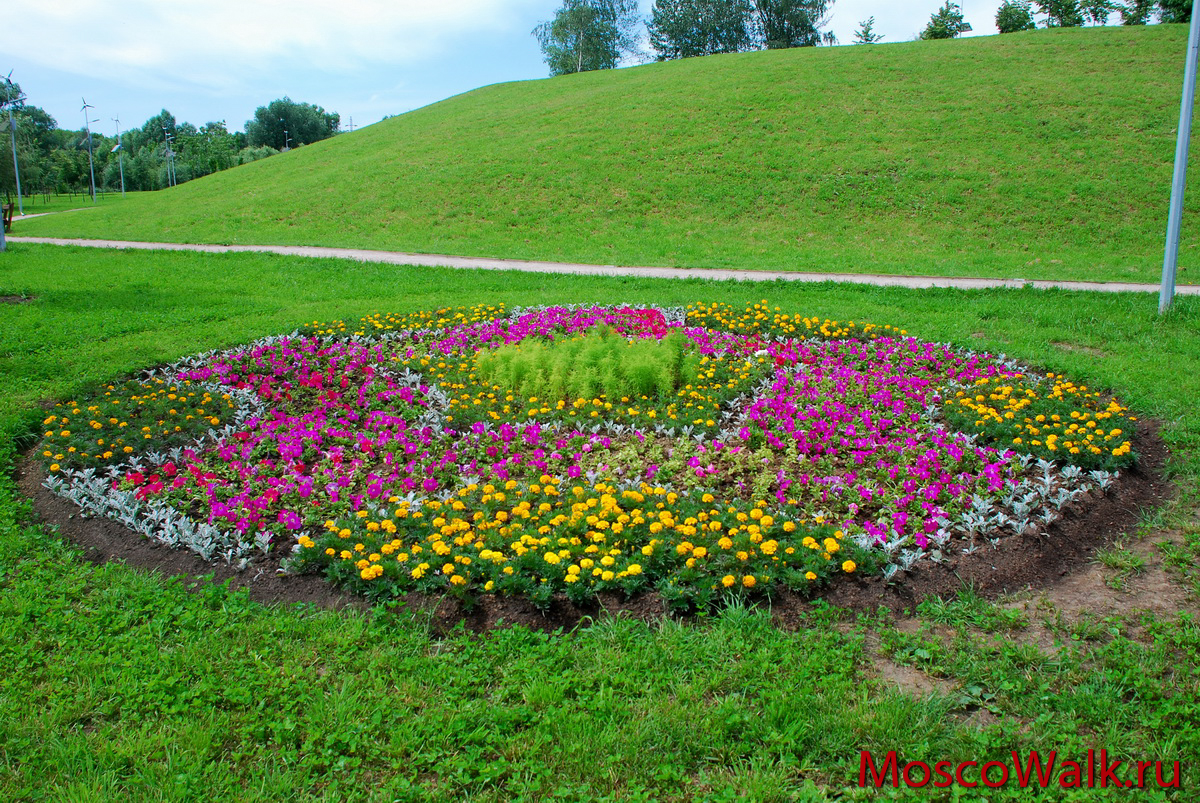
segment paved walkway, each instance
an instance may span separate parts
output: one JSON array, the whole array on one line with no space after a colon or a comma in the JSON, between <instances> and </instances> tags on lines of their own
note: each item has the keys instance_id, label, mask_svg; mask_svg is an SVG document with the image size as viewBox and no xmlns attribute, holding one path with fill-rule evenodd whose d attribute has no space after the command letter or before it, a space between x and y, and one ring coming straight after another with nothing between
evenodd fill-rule
<instances>
[{"instance_id":1,"label":"paved walkway","mask_svg":"<svg viewBox=\"0 0 1200 803\"><path fill-rule=\"evenodd\" d=\"M763 281L834 282L912 288L945 287L967 289L1032 286L1039 289L1057 289L1102 292L1134 292L1159 293L1159 285L1142 283L1057 281L865 274L716 269L691 269L656 267L635 267L452 256L314 246L232 245L188 244L30 237L8 237L13 242L140 250L163 250L220 253L264 252L294 256L340 258L379 263L467 269L510 270L542 273L656 278ZM1200 295L1200 285L1178 285L1177 295Z\"/></svg>"}]
</instances>

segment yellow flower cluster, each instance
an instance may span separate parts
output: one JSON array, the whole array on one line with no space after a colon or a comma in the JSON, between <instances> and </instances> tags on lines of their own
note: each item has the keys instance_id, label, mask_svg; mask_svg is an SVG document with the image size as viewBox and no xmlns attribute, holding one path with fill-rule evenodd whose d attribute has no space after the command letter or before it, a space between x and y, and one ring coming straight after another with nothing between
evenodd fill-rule
<instances>
[{"instance_id":1,"label":"yellow flower cluster","mask_svg":"<svg viewBox=\"0 0 1200 803\"><path fill-rule=\"evenodd\" d=\"M315 321L303 327L307 334L322 336L363 336L367 334L391 330L422 329L445 329L460 325L494 320L505 316L505 305L480 305L469 307L446 307L430 311L421 311L407 314L377 313L361 318L357 324L352 326L341 320L335 320L325 323Z\"/></svg>"},{"instance_id":2,"label":"yellow flower cluster","mask_svg":"<svg viewBox=\"0 0 1200 803\"><path fill-rule=\"evenodd\" d=\"M42 422L45 429L42 456L51 462L50 471L60 471L64 465L74 467L101 466L124 460L140 446L153 442L156 448L175 445L191 438L196 432L220 425L236 405L228 393L218 397L188 382L170 382L157 378L146 382L132 382L123 386L107 385L102 396L87 405L72 401L56 405L55 411Z\"/></svg>"},{"instance_id":3,"label":"yellow flower cluster","mask_svg":"<svg viewBox=\"0 0 1200 803\"><path fill-rule=\"evenodd\" d=\"M970 391L958 391L952 407L960 408L968 417L963 423L976 431L990 433L994 439L1007 440L1018 449L1082 464L1130 460L1132 448L1130 436L1136 417L1127 415L1127 409L1115 400L1050 372L1044 380L1027 380L1022 376L980 378Z\"/></svg>"},{"instance_id":4,"label":"yellow flower cluster","mask_svg":"<svg viewBox=\"0 0 1200 803\"><path fill-rule=\"evenodd\" d=\"M738 312L730 305L723 303L694 303L687 306L687 324L748 335L761 334L794 337L820 336L831 339L848 338L869 339L882 336L906 336L908 331L887 325L861 324L851 321L845 323L833 320L790 315L783 313L779 307L771 307L766 299L748 306L744 311Z\"/></svg>"},{"instance_id":5,"label":"yellow flower cluster","mask_svg":"<svg viewBox=\"0 0 1200 803\"><path fill-rule=\"evenodd\" d=\"M382 511L361 510L342 520L329 520L318 538L300 537L301 561L340 566L342 573L368 583L384 577L400 588L472 587L518 593L544 583L566 590L578 583L601 591L610 588L639 589L658 579L730 587L729 576L747 589L785 574L809 582L838 569L852 573L856 564L834 558L842 550L844 533L827 527L822 522L773 516L764 499L748 509L717 503L711 494L688 498L642 482L638 490L620 490L607 484L565 486L559 479L543 474L538 483L471 484L457 490L447 501L429 500L413 504L393 498L391 507Z\"/></svg>"}]
</instances>

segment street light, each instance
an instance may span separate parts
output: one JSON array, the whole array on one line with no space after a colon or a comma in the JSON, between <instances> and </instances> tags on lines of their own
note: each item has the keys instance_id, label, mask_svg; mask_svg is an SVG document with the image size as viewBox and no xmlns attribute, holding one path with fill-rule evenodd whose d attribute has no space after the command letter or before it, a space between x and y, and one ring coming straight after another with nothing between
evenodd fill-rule
<instances>
[{"instance_id":1,"label":"street light","mask_svg":"<svg viewBox=\"0 0 1200 803\"><path fill-rule=\"evenodd\" d=\"M98 118L94 120L90 120L90 115L87 110L94 107L86 103L86 99L82 99L84 103L80 110L84 113L85 119L85 123L86 137L88 149L90 174L91 180L91 196L94 205L96 202L96 194L94 172L94 163L92 151L92 141L90 129L90 122L99 122Z\"/></svg>"},{"instance_id":2,"label":"street light","mask_svg":"<svg viewBox=\"0 0 1200 803\"><path fill-rule=\"evenodd\" d=\"M1197 66L1200 53L1200 0L1193 0L1181 103L1167 231L1164 253L1164 261L1160 288L1159 315L1165 314L1171 307L1175 293L1176 277L1181 224L1193 109L1197 78Z\"/></svg>"},{"instance_id":3,"label":"street light","mask_svg":"<svg viewBox=\"0 0 1200 803\"><path fill-rule=\"evenodd\" d=\"M9 97L13 85L10 72L5 78L6 88L4 99L0 103L0 109L5 105L9 105L9 124L13 158L14 170L19 212L23 216L23 202L20 184L16 142L16 126L14 114L14 107L27 96L23 95Z\"/></svg>"},{"instance_id":4,"label":"street light","mask_svg":"<svg viewBox=\"0 0 1200 803\"><path fill-rule=\"evenodd\" d=\"M119 165L121 184L122 197L125 198L125 187L123 173L123 150L120 138L121 136L119 124L119 118L112 118L116 126L117 145L112 150L119 153Z\"/></svg>"},{"instance_id":5,"label":"street light","mask_svg":"<svg viewBox=\"0 0 1200 803\"><path fill-rule=\"evenodd\" d=\"M177 186L177 181L174 169L174 153L171 144L172 137L167 126L162 126L164 133L164 141L166 150L167 170L167 180L169 186Z\"/></svg>"},{"instance_id":6,"label":"street light","mask_svg":"<svg viewBox=\"0 0 1200 803\"><path fill-rule=\"evenodd\" d=\"M285 143L282 151L286 151L290 150L289 143L290 143L290 139L288 135L288 130L284 118L280 118L280 122L284 124Z\"/></svg>"}]
</instances>

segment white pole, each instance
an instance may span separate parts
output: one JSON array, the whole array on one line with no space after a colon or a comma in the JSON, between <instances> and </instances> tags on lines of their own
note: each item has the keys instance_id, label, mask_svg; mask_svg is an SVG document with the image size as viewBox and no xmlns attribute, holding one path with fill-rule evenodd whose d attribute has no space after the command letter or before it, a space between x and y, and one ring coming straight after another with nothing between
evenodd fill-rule
<instances>
[{"instance_id":1,"label":"white pole","mask_svg":"<svg viewBox=\"0 0 1200 803\"><path fill-rule=\"evenodd\" d=\"M119 125L119 118L113 118L116 125L117 141L117 147L119 155L119 165L121 184L122 197L125 198L125 186L123 174L123 149L121 146L121 137Z\"/></svg>"},{"instance_id":2,"label":"white pole","mask_svg":"<svg viewBox=\"0 0 1200 803\"><path fill-rule=\"evenodd\" d=\"M90 117L89 108L94 108L86 104L86 99L83 99L83 110L85 117L85 125L87 141L91 182L91 197L94 205L96 202L96 195L94 173L94 163L92 153L92 140L90 130Z\"/></svg>"},{"instance_id":3,"label":"white pole","mask_svg":"<svg viewBox=\"0 0 1200 803\"><path fill-rule=\"evenodd\" d=\"M19 170L16 145L16 135L17 129L12 106L10 106L9 113L9 124L11 136L14 169L14 173L18 203L19 213L23 216L23 201L19 177Z\"/></svg>"},{"instance_id":4,"label":"white pole","mask_svg":"<svg viewBox=\"0 0 1200 803\"><path fill-rule=\"evenodd\" d=\"M1159 314L1165 314L1171 307L1175 291L1182 212L1197 73L1198 52L1200 52L1200 0L1193 0L1179 124L1173 176L1159 305Z\"/></svg>"}]
</instances>

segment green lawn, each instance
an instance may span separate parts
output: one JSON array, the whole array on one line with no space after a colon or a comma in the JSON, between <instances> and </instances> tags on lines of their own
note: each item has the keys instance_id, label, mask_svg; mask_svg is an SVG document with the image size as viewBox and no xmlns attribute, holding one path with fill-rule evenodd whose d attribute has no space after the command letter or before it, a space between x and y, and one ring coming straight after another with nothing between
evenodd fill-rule
<instances>
[{"instance_id":1,"label":"green lawn","mask_svg":"<svg viewBox=\"0 0 1200 803\"><path fill-rule=\"evenodd\" d=\"M46 195L38 194L23 197L24 213L27 215L78 210L92 209L93 205L90 192L69 194L54 194ZM119 190L103 192L98 190L96 198L95 208L112 208L147 193L137 192L128 192L123 199ZM16 221L16 226L23 227L32 221ZM18 235L23 232L19 228L13 230L12 235ZM13 203L15 208L17 202L14 196Z\"/></svg>"},{"instance_id":2,"label":"green lawn","mask_svg":"<svg viewBox=\"0 0 1200 803\"><path fill-rule=\"evenodd\" d=\"M697 621L651 625L606 619L571 633L545 635L521 630L434 636L420 614L403 608L340 612L259 605L217 588L194 594L185 583L115 565L95 567L32 518L10 475L15 451L30 443L43 415L38 401L67 396L140 367L337 317L475 303L769 301L788 312L901 325L920 337L1007 353L1114 391L1134 409L1163 421L1182 501L1146 523L1128 544L1153 542L1170 526L1178 537L1162 554L1184 586L1196 592L1200 495L1200 299L1182 297L1170 317L1156 317L1156 297L1019 290L965 291L603 278L411 268L270 256L101 251L15 244L0 259L0 295L30 295L30 303L0 306L0 427L7 470L0 481L0 777L0 800L729 800L857 800L858 750L897 750L906 759L996 759L1037 747L1080 758L1090 746L1127 758L1183 759L1183 801L1200 779L1200 628L1193 614L1057 617L1018 613L965 595L957 601L924 605L914 626L882 614L858 617L815 605L798 632L779 631L762 612L738 608ZM878 679L879 649L893 662L943 679L940 694L913 697ZM1124 577L1136 569L1117 549L1106 554L1105 571ZM1031 794L1014 786L989 793L989 800L1027 800ZM928 789L898 795L899 800L953 799ZM1028 638L1040 626L1058 643L1053 649ZM1097 799L1057 791L1033 799Z\"/></svg>"},{"instance_id":3,"label":"green lawn","mask_svg":"<svg viewBox=\"0 0 1200 803\"><path fill-rule=\"evenodd\" d=\"M101 210L27 222L19 234L159 241L321 245L610 264L991 276L1004 278L1157 281L1161 266L1186 40L1185 25L1046 30L970 39L734 54L485 87L348 134ZM1196 284L1200 241L1200 166L1194 158L1181 253L1180 282Z\"/></svg>"}]
</instances>

